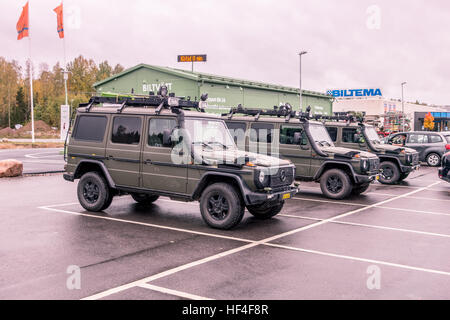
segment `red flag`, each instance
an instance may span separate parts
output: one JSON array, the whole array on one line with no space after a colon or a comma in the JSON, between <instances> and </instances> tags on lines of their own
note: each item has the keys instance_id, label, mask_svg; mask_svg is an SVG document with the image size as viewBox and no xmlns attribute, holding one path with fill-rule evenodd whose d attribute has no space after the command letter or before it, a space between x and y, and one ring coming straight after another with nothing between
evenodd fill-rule
<instances>
[{"instance_id":1,"label":"red flag","mask_svg":"<svg viewBox=\"0 0 450 320\"><path fill-rule=\"evenodd\" d=\"M60 4L60 5L53 10L57 15L57 30L59 37L60 38L64 38L64 33L63 14L63 3Z\"/></svg>"},{"instance_id":2,"label":"red flag","mask_svg":"<svg viewBox=\"0 0 450 320\"><path fill-rule=\"evenodd\" d=\"M29 35L29 22L28 5L28 1L25 6L24 5L23 10L19 19L17 23L16 27L18 34L17 40L21 40L22 38L30 36Z\"/></svg>"}]
</instances>

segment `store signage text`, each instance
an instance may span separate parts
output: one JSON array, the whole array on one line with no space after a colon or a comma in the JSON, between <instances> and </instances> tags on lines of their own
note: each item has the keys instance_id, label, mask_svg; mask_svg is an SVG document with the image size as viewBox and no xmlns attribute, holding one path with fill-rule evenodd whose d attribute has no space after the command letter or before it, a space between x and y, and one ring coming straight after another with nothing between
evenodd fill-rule
<instances>
[{"instance_id":1,"label":"store signage text","mask_svg":"<svg viewBox=\"0 0 450 320\"><path fill-rule=\"evenodd\" d=\"M327 90L327 94L334 96L335 98L350 97L371 97L382 96L381 89L379 88L374 88L370 89L355 89L333 90Z\"/></svg>"}]
</instances>

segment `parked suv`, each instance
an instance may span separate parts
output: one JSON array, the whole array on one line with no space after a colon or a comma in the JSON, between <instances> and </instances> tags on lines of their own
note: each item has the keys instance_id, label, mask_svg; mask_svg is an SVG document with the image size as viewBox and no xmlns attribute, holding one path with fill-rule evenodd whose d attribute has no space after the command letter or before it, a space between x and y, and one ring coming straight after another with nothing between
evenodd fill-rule
<instances>
[{"instance_id":1,"label":"parked suv","mask_svg":"<svg viewBox=\"0 0 450 320\"><path fill-rule=\"evenodd\" d=\"M351 193L359 194L367 190L370 183L378 178L379 170L379 158L372 153L335 146L322 122L310 121L309 108L306 113L296 113L289 104L271 110L244 109L241 105L232 109L229 114L224 114L223 118L235 139L240 149L264 153L290 160L296 165L296 178L305 181L318 181L324 195L333 199L342 199L348 197Z\"/></svg>"},{"instance_id":2,"label":"parked suv","mask_svg":"<svg viewBox=\"0 0 450 320\"><path fill-rule=\"evenodd\" d=\"M322 117L323 120L328 120L325 124L332 140L337 146L371 152L377 155L380 160L380 176L379 181L384 184L394 184L407 178L411 171L418 170L420 166L419 161L419 153L413 149L382 144L378 134L373 126L363 123L362 121L356 122L354 117L350 115L337 115L329 117Z\"/></svg>"},{"instance_id":3,"label":"parked suv","mask_svg":"<svg viewBox=\"0 0 450 320\"><path fill-rule=\"evenodd\" d=\"M441 167L438 172L439 178L443 179L445 181L450 182L450 151L443 155L442 160Z\"/></svg>"},{"instance_id":4,"label":"parked suv","mask_svg":"<svg viewBox=\"0 0 450 320\"><path fill-rule=\"evenodd\" d=\"M201 103L168 96L164 87L158 95L143 97L94 97L77 109L73 132L68 142L66 172L63 177L70 182L79 179L77 192L80 204L88 211L101 211L107 209L115 195L130 194L136 202L146 205L156 201L159 196L166 196L176 200L200 202L200 211L205 222L213 228L228 229L237 225L243 217L245 207L257 218L266 219L274 216L282 210L285 200L291 198L298 191L294 182L295 168L290 161L239 151L220 116L200 112L208 96L203 95Z\"/></svg>"},{"instance_id":5,"label":"parked suv","mask_svg":"<svg viewBox=\"0 0 450 320\"><path fill-rule=\"evenodd\" d=\"M434 132L412 131L410 132L402 132L391 135L386 138L386 143L391 145L402 146L414 149L419 152L419 160L425 162L430 166L436 167L440 165L442 156L446 151L446 145L450 144L450 132Z\"/></svg>"}]
</instances>

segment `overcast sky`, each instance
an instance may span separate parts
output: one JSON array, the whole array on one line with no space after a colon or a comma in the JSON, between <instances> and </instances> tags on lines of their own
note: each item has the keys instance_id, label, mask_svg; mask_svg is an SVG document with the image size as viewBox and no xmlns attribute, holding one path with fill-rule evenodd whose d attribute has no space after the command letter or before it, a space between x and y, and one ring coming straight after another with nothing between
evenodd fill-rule
<instances>
[{"instance_id":1,"label":"overcast sky","mask_svg":"<svg viewBox=\"0 0 450 320\"><path fill-rule=\"evenodd\" d=\"M298 87L299 71L298 51L303 50L309 51L303 59L303 88L323 92L328 89L363 88L381 88L386 98L401 98L401 82L407 81L405 96L407 100L450 105L449 77L450 73L450 3L446 1L402 1L328 0L315 1L283 0L88 0L64 0L67 56L68 60L81 54L94 59L97 63L106 59L112 64L120 63L127 68L142 63L189 69L191 64L177 64L177 54L208 54L208 62L195 64L195 70L221 75ZM62 1L58 0L30 0L30 14L32 57L36 66L44 62L50 65L63 60L63 45L56 32L56 15L52 10ZM15 26L26 0L0 0L0 55L24 63L28 55L28 39L17 41Z\"/></svg>"}]
</instances>

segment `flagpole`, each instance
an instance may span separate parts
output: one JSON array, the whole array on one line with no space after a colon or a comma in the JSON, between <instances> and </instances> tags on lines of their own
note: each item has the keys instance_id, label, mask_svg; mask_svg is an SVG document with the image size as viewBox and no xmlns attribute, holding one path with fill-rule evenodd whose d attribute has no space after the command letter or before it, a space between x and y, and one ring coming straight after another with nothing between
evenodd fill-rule
<instances>
[{"instance_id":1,"label":"flagpole","mask_svg":"<svg viewBox=\"0 0 450 320\"><path fill-rule=\"evenodd\" d=\"M65 105L68 105L68 91L67 86L68 74L67 70L66 53L66 42L65 37L66 39L66 33L64 29L63 45L64 63L64 74L65 92ZM63 22L64 20L64 8L63 1L61 1L61 3L63 7Z\"/></svg>"},{"instance_id":2,"label":"flagpole","mask_svg":"<svg viewBox=\"0 0 450 320\"><path fill-rule=\"evenodd\" d=\"M30 93L31 113L32 134L32 143L35 143L34 113L33 84L32 64L31 47L31 35L30 10L30 0L28 2L28 18L29 20L28 25L28 29L29 49L29 67L30 87Z\"/></svg>"}]
</instances>

